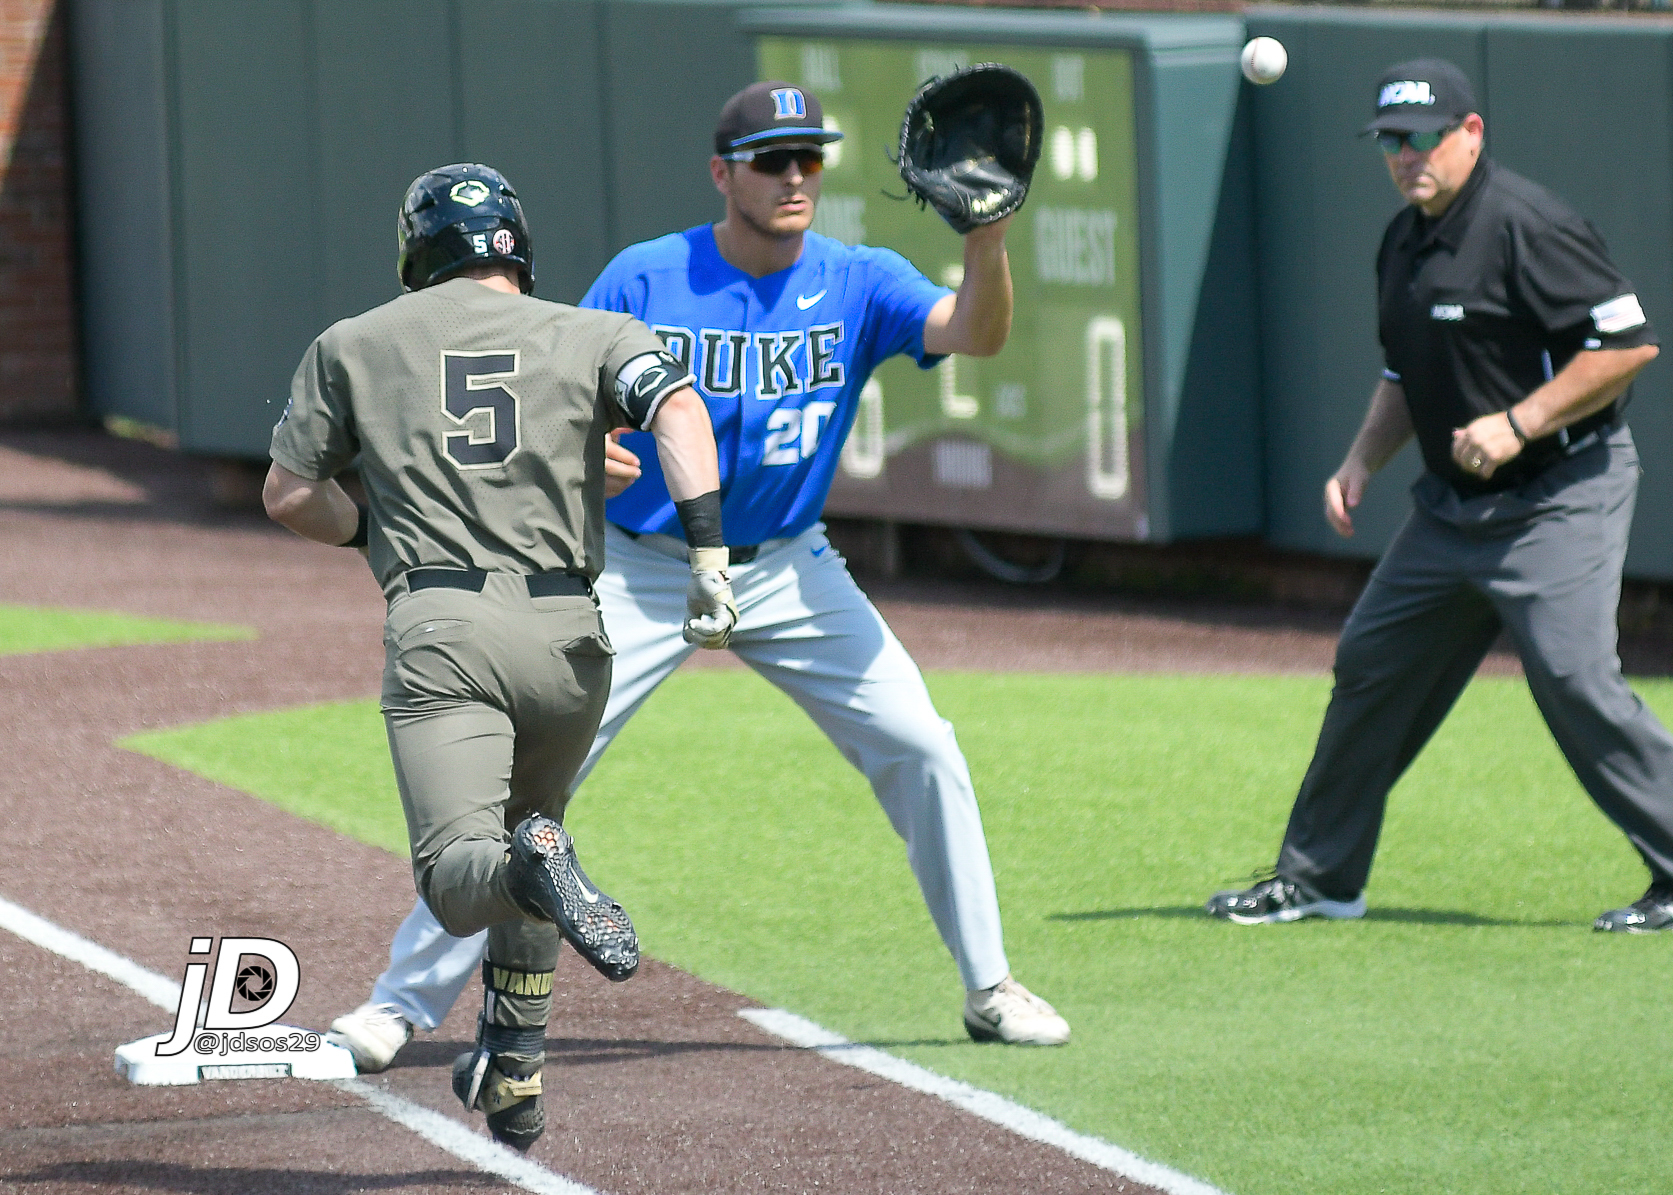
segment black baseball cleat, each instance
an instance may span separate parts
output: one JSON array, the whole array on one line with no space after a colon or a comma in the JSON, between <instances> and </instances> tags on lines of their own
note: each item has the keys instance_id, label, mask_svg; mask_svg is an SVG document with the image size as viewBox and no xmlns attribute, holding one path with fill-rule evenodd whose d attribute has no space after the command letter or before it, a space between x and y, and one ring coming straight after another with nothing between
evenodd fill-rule
<instances>
[{"instance_id":1,"label":"black baseball cleat","mask_svg":"<svg viewBox=\"0 0 1673 1195\"><path fill-rule=\"evenodd\" d=\"M1333 919L1355 919L1365 916L1366 903L1362 894L1351 901L1332 901L1293 881L1274 875L1246 889L1220 891L1210 898L1205 907L1210 915L1240 924L1282 923L1315 917Z\"/></svg>"},{"instance_id":2,"label":"black baseball cleat","mask_svg":"<svg viewBox=\"0 0 1673 1195\"><path fill-rule=\"evenodd\" d=\"M1606 932L1646 933L1673 928L1673 884L1652 884L1642 897L1627 907L1611 910L1600 915L1594 923L1594 930Z\"/></svg>"},{"instance_id":3,"label":"black baseball cleat","mask_svg":"<svg viewBox=\"0 0 1673 1195\"><path fill-rule=\"evenodd\" d=\"M545 1122L542 1101L542 1076L545 1028L521 1029L483 1024L480 1018L476 1048L457 1056L452 1069L452 1089L468 1111L485 1111L489 1130L496 1141L525 1153L544 1132Z\"/></svg>"},{"instance_id":4,"label":"black baseball cleat","mask_svg":"<svg viewBox=\"0 0 1673 1195\"><path fill-rule=\"evenodd\" d=\"M639 964L639 944L631 922L622 905L595 889L576 860L573 841L560 824L539 814L522 821L512 836L510 859L510 889L512 897L528 914L553 922L563 936L589 964L611 981L620 982L632 978Z\"/></svg>"}]
</instances>

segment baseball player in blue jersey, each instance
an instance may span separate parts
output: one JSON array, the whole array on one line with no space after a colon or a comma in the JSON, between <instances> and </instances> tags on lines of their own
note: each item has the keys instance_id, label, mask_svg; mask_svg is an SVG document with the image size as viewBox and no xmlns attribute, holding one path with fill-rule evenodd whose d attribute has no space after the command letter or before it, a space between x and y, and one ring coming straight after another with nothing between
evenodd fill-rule
<instances>
[{"instance_id":1,"label":"baseball player in blue jersey","mask_svg":"<svg viewBox=\"0 0 1673 1195\"><path fill-rule=\"evenodd\" d=\"M948 353L992 356L1008 338L1013 299L1002 220L964 236L964 279L956 294L934 284L890 249L847 245L811 232L825 145L842 135L825 129L817 97L788 83L768 82L745 88L723 107L709 169L727 207L723 221L631 246L605 267L581 306L631 313L651 326L696 381L710 411L719 452L732 590L740 613L730 649L799 704L870 782L906 850L926 903L966 987L963 1021L973 1039L1059 1045L1070 1037L1065 1019L1009 975L992 872L971 778L950 724L936 712L918 669L832 549L818 521L865 383L882 360L902 352L929 369ZM578 785L636 710L694 649L682 637L689 569L681 527L649 437L632 433L611 449L611 470L624 489L607 504L606 563L595 590L617 654L608 705ZM363 1071L382 1070L417 1027L437 1027L479 964L483 942L449 937L421 901L400 928L369 1002L332 1024L334 1038L351 1049Z\"/></svg>"}]
</instances>

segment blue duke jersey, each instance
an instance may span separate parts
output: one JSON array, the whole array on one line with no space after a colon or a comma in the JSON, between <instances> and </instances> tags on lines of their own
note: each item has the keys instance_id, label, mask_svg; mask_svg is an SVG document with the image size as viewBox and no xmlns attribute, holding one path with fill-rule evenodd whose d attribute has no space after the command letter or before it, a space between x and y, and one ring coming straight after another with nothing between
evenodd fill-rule
<instances>
[{"instance_id":1,"label":"blue duke jersey","mask_svg":"<svg viewBox=\"0 0 1673 1195\"><path fill-rule=\"evenodd\" d=\"M818 521L858 406L859 393L877 365L896 353L907 353L928 369L942 358L925 355L921 331L931 308L951 291L930 282L899 254L807 233L800 261L788 269L757 280L722 259L709 225L630 246L608 265L581 301L581 306L630 313L649 325L696 377L695 388L707 402L719 451L724 532L728 544L747 545L798 534ZM622 439L643 461L643 477L607 504L607 519L633 532L683 535L649 434L636 433Z\"/></svg>"}]
</instances>

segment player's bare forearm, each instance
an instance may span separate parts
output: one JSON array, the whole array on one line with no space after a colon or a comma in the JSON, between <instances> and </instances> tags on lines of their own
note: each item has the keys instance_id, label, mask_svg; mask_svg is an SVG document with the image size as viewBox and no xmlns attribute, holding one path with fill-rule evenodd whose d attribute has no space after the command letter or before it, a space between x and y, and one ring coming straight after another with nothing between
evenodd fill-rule
<instances>
[{"instance_id":1,"label":"player's bare forearm","mask_svg":"<svg viewBox=\"0 0 1673 1195\"><path fill-rule=\"evenodd\" d=\"M944 298L933 308L924 325L925 352L938 355L953 353L977 357L992 356L1001 350L1008 339L1013 313L1013 290L1004 238L1011 216L990 225L974 229L963 237L964 274L956 295Z\"/></svg>"},{"instance_id":2,"label":"player's bare forearm","mask_svg":"<svg viewBox=\"0 0 1673 1195\"><path fill-rule=\"evenodd\" d=\"M663 400L651 424L663 473L671 496L677 503L719 490L718 457L708 410L702 399L688 386Z\"/></svg>"},{"instance_id":3,"label":"player's bare forearm","mask_svg":"<svg viewBox=\"0 0 1673 1195\"><path fill-rule=\"evenodd\" d=\"M270 468L263 489L264 506L270 518L302 537L321 543L335 546L344 544L354 537L359 521L359 509L335 480L317 481L304 478L275 463Z\"/></svg>"},{"instance_id":4,"label":"player's bare forearm","mask_svg":"<svg viewBox=\"0 0 1673 1195\"><path fill-rule=\"evenodd\" d=\"M1402 385L1383 378L1373 392L1365 417L1344 461L1344 467L1356 466L1368 475L1380 470L1415 433Z\"/></svg>"}]
</instances>

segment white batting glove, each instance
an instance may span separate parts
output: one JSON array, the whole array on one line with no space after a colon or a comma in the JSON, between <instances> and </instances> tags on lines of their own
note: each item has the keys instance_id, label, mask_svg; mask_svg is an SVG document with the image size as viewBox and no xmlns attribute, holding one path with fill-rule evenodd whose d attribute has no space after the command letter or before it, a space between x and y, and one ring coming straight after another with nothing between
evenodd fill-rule
<instances>
[{"instance_id":1,"label":"white batting glove","mask_svg":"<svg viewBox=\"0 0 1673 1195\"><path fill-rule=\"evenodd\" d=\"M689 643L707 649L719 649L727 647L739 617L728 574L729 552L726 547L714 548L695 548L690 550L691 576L687 592L688 617L683 627L683 637Z\"/></svg>"}]
</instances>

